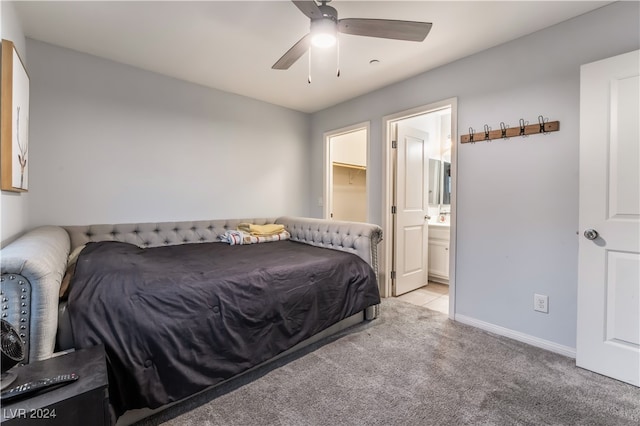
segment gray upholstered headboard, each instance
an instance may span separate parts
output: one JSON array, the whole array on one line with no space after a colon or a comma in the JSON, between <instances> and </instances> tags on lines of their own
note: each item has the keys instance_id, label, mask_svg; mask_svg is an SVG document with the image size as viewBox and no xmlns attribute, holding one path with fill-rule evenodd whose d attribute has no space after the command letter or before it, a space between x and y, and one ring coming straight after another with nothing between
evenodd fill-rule
<instances>
[{"instance_id":1,"label":"gray upholstered headboard","mask_svg":"<svg viewBox=\"0 0 640 426\"><path fill-rule=\"evenodd\" d=\"M350 252L358 255L370 264L378 272L377 255L377 246L382 238L382 231L380 227L371 224L296 217L280 217L276 218L262 218L218 220L143 223L86 225L82 226L64 226L71 239L71 250L90 242L107 241L121 241L145 247L194 243L219 242L219 237L229 230L236 229L239 224L245 222L256 224L283 224L290 233L292 240L326 248Z\"/></svg>"},{"instance_id":2,"label":"gray upholstered headboard","mask_svg":"<svg viewBox=\"0 0 640 426\"><path fill-rule=\"evenodd\" d=\"M274 219L264 218L255 218L251 219L213 220L143 223L113 224L106 224L75 226L63 226L69 234L71 241L71 250L90 242L107 241L117 241L130 243L143 247L154 247L166 245L173 245L191 243L218 242L220 236L230 229L236 229L239 223L245 222L262 225L274 223Z\"/></svg>"},{"instance_id":3,"label":"gray upholstered headboard","mask_svg":"<svg viewBox=\"0 0 640 426\"><path fill-rule=\"evenodd\" d=\"M378 270L377 247L382 238L382 230L379 226L366 223L338 221L310 218L289 217L279 217L276 222L284 225L291 235L292 240L320 247L349 252L357 255L371 265L377 276Z\"/></svg>"}]
</instances>

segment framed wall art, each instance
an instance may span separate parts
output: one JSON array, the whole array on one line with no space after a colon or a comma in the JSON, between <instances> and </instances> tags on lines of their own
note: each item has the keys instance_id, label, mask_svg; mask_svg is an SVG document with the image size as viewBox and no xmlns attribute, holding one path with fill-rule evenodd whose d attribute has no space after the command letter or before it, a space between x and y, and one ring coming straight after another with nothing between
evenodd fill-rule
<instances>
[{"instance_id":1,"label":"framed wall art","mask_svg":"<svg viewBox=\"0 0 640 426\"><path fill-rule=\"evenodd\" d=\"M28 176L29 120L29 76L13 42L6 40L2 40L1 51L0 76L0 189L7 191L24 192L28 191Z\"/></svg>"}]
</instances>

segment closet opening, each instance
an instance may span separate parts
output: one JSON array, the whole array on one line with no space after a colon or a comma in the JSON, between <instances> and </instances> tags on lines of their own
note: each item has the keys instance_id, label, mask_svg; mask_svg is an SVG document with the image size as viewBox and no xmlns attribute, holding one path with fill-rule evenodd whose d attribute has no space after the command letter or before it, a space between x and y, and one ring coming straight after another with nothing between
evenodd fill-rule
<instances>
[{"instance_id":1,"label":"closet opening","mask_svg":"<svg viewBox=\"0 0 640 426\"><path fill-rule=\"evenodd\" d=\"M325 196L324 217L328 219L361 222L367 222L369 217L368 210L368 181L367 174L369 127L369 123L364 123L325 133Z\"/></svg>"}]
</instances>

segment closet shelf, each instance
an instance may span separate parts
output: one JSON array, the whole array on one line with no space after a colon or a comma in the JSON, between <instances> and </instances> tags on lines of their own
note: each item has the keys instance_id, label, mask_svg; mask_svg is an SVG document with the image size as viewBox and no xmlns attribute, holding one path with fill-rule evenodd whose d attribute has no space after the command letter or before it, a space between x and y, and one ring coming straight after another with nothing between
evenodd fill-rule
<instances>
[{"instance_id":1,"label":"closet shelf","mask_svg":"<svg viewBox=\"0 0 640 426\"><path fill-rule=\"evenodd\" d=\"M353 164L343 163L337 162L333 162L334 167L335 166L342 167L359 170L366 170L366 166L362 166Z\"/></svg>"}]
</instances>

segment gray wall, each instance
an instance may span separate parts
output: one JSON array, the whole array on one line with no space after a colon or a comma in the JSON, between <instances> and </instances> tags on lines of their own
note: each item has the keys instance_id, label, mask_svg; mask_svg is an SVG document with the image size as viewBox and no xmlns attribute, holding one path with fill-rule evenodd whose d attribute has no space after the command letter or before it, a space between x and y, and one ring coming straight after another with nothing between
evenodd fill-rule
<instances>
[{"instance_id":1,"label":"gray wall","mask_svg":"<svg viewBox=\"0 0 640 426\"><path fill-rule=\"evenodd\" d=\"M184 220L289 215L308 215L309 161L309 115L236 95L206 88L85 54L27 39L31 81L31 154L29 227L47 224L78 224Z\"/></svg>"},{"instance_id":2,"label":"gray wall","mask_svg":"<svg viewBox=\"0 0 640 426\"><path fill-rule=\"evenodd\" d=\"M28 205L30 193L18 193L2 191L0 198L0 246L3 246L13 240L16 236L24 231L28 228ZM9 40L13 42L21 58L25 63L27 67L29 66L26 52L26 44L24 35L21 24L16 14L13 4L5 1L0 1L0 13L1 17L0 38Z\"/></svg>"},{"instance_id":3,"label":"gray wall","mask_svg":"<svg viewBox=\"0 0 640 426\"><path fill-rule=\"evenodd\" d=\"M579 65L637 49L640 45L639 3L622 1L539 32L483 52L317 113L312 116L312 172L310 209L315 216L322 216L322 210L314 201L322 195L322 133L371 119L370 152L368 178L372 181L369 207L371 220L382 225L382 116L453 97L458 97L458 134L466 134L470 126L479 131L487 124L497 130L501 121L514 127L520 118L536 123L538 115L560 121L560 131L548 135L458 146L456 313L575 349L577 288L579 101ZM550 314L533 312L533 293L549 295Z\"/></svg>"}]
</instances>

